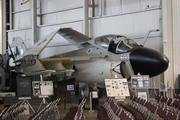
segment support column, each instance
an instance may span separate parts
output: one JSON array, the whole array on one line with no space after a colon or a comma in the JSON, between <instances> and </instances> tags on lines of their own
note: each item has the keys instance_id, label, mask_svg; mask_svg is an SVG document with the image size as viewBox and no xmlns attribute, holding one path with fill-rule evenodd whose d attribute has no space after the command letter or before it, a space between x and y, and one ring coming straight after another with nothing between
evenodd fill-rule
<instances>
[{"instance_id":1,"label":"support column","mask_svg":"<svg viewBox=\"0 0 180 120\"><path fill-rule=\"evenodd\" d=\"M3 0L0 0L0 54L2 54L2 45L3 35L2 30L3 32L2 19L3 9L2 5L3 1L2 3Z\"/></svg>"},{"instance_id":2,"label":"support column","mask_svg":"<svg viewBox=\"0 0 180 120\"><path fill-rule=\"evenodd\" d=\"M14 29L13 28L13 21L12 23L13 19L12 15L13 17L12 12L13 12L12 9L12 2L13 4L12 0L9 0L9 15L10 19L9 17L10 21L10 30Z\"/></svg>"},{"instance_id":3,"label":"support column","mask_svg":"<svg viewBox=\"0 0 180 120\"><path fill-rule=\"evenodd\" d=\"M84 14L83 18L84 16L83 21L83 33L88 36L89 34L89 13L88 8L89 10L89 5L88 0L84 0L84 5L83 6L84 10Z\"/></svg>"},{"instance_id":4,"label":"support column","mask_svg":"<svg viewBox=\"0 0 180 120\"><path fill-rule=\"evenodd\" d=\"M32 10L31 8L32 14L32 45L34 45L37 41L37 1L35 0L31 0L32 4Z\"/></svg>"},{"instance_id":5,"label":"support column","mask_svg":"<svg viewBox=\"0 0 180 120\"><path fill-rule=\"evenodd\" d=\"M1 32L0 30L1 37L0 35L1 40L0 41L1 41L0 45L1 49L0 48L0 53L5 53L6 51L6 1L4 0L0 0L0 2L1 6L0 4L1 10L1 15L0 19L2 20L0 20L1 28L0 26Z\"/></svg>"}]
</instances>

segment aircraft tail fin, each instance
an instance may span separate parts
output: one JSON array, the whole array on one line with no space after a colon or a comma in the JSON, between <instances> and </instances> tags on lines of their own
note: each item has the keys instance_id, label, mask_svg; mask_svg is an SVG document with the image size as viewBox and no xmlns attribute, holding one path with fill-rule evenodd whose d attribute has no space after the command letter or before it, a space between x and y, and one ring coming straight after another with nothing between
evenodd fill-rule
<instances>
[{"instance_id":1,"label":"aircraft tail fin","mask_svg":"<svg viewBox=\"0 0 180 120\"><path fill-rule=\"evenodd\" d=\"M12 44L10 46L13 52L15 59L16 59L24 54L27 50L27 48L21 37L14 37L12 41Z\"/></svg>"},{"instance_id":2,"label":"aircraft tail fin","mask_svg":"<svg viewBox=\"0 0 180 120\"><path fill-rule=\"evenodd\" d=\"M21 4L22 5L30 1L28 0L23 0Z\"/></svg>"}]
</instances>

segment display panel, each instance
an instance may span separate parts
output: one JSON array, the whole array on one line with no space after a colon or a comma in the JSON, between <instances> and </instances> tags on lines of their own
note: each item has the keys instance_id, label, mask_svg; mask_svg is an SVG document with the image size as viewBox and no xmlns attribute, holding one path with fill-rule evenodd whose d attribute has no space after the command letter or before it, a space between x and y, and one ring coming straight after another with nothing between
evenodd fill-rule
<instances>
[{"instance_id":1,"label":"display panel","mask_svg":"<svg viewBox=\"0 0 180 120\"><path fill-rule=\"evenodd\" d=\"M150 98L148 97L149 95L148 89L136 89L135 92L136 92L136 96L144 99L147 100Z\"/></svg>"},{"instance_id":2,"label":"display panel","mask_svg":"<svg viewBox=\"0 0 180 120\"><path fill-rule=\"evenodd\" d=\"M67 85L67 91L74 91L74 85Z\"/></svg>"},{"instance_id":3,"label":"display panel","mask_svg":"<svg viewBox=\"0 0 180 120\"><path fill-rule=\"evenodd\" d=\"M51 81L32 81L33 91L33 95L36 96L48 96L53 95L53 82Z\"/></svg>"},{"instance_id":4,"label":"display panel","mask_svg":"<svg viewBox=\"0 0 180 120\"><path fill-rule=\"evenodd\" d=\"M149 88L149 75L133 75L132 74L131 79L132 88Z\"/></svg>"},{"instance_id":5,"label":"display panel","mask_svg":"<svg viewBox=\"0 0 180 120\"><path fill-rule=\"evenodd\" d=\"M31 88L32 90L31 80L32 82L31 77L17 76L17 96L20 97L31 97L32 95L32 91Z\"/></svg>"},{"instance_id":6,"label":"display panel","mask_svg":"<svg viewBox=\"0 0 180 120\"><path fill-rule=\"evenodd\" d=\"M63 92L70 91L74 91L75 90L75 86L76 82L75 83L75 78L70 79L61 81L58 81L58 92Z\"/></svg>"},{"instance_id":7,"label":"display panel","mask_svg":"<svg viewBox=\"0 0 180 120\"><path fill-rule=\"evenodd\" d=\"M129 96L129 91L127 79L105 79L105 84L107 96L111 97L115 97L120 96L118 97L125 96Z\"/></svg>"},{"instance_id":8,"label":"display panel","mask_svg":"<svg viewBox=\"0 0 180 120\"><path fill-rule=\"evenodd\" d=\"M95 99L93 98L97 99L98 97L98 92L96 91L92 91L92 98Z\"/></svg>"}]
</instances>

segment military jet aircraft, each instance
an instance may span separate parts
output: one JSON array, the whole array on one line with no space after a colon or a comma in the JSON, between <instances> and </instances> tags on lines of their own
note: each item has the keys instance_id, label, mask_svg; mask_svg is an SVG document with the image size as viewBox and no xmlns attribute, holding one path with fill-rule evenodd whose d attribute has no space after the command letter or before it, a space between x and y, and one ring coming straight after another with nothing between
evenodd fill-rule
<instances>
[{"instance_id":1,"label":"military jet aircraft","mask_svg":"<svg viewBox=\"0 0 180 120\"><path fill-rule=\"evenodd\" d=\"M91 83L92 82L103 83L105 78L114 78L115 75L129 79L131 75L136 75L139 73L142 75L149 75L151 78L162 73L168 68L169 62L168 58L163 54L159 52L149 48L144 47L144 46L137 43L134 39L128 38L122 35L106 35L98 37L93 40L89 37L77 31L70 28L58 28L48 34L42 38L30 48L26 48L26 46L23 41L20 37L14 37L11 46L14 52L15 60L14 62L18 65L18 70L26 74L34 74L50 70L54 70L59 74L64 72L68 76L74 77L78 81ZM43 50L53 38L57 33L63 37L79 49L72 51L53 56L45 57L47 58L40 57L40 55Z\"/></svg>"}]
</instances>

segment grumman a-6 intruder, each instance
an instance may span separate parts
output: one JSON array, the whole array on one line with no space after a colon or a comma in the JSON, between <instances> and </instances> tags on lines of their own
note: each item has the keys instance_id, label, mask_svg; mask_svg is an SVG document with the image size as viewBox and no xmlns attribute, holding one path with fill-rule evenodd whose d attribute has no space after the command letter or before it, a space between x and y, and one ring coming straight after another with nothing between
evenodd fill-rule
<instances>
[{"instance_id":1,"label":"grumman a-6 intruder","mask_svg":"<svg viewBox=\"0 0 180 120\"><path fill-rule=\"evenodd\" d=\"M14 51L15 61L17 65L17 70L19 70L25 74L34 74L50 70L54 70L58 73L66 72L68 74L73 72L72 76L78 81L90 83L95 81L98 83L103 83L105 78L114 78L115 73L119 78L124 77L128 79L132 75L136 75L139 73L142 75L148 75L151 77L158 75L164 72L168 67L169 61L167 57L163 54L159 52L149 48L143 46L148 36L151 31L149 31L144 39L144 43L140 45L134 40L121 35L106 35L98 37L93 40L89 37L77 31L70 28L58 28L42 38L36 43L35 43L33 47L27 49L23 41L20 37L15 37L12 42L11 47ZM56 34L60 35L78 48L78 50L73 51L65 53L58 55L46 57L47 58L40 57L40 55L43 50L53 38Z\"/></svg>"}]
</instances>

